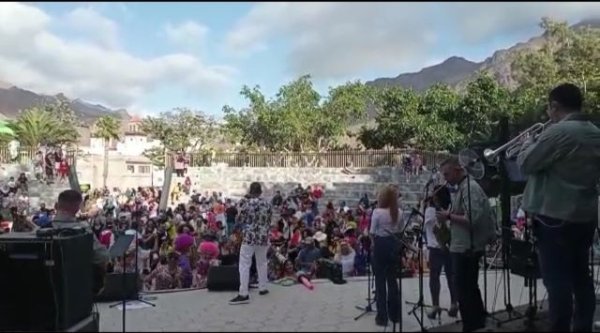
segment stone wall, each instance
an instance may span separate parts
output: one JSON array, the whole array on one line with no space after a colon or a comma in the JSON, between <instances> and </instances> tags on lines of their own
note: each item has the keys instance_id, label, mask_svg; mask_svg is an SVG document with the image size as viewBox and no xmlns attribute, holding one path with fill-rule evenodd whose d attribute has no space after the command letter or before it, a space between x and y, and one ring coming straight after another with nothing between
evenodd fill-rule
<instances>
[{"instance_id":1,"label":"stone wall","mask_svg":"<svg viewBox=\"0 0 600 333\"><path fill-rule=\"evenodd\" d=\"M424 174L419 177L406 178L399 168L374 168L354 169L351 174L344 174L340 168L261 168L214 166L212 167L195 167L188 170L194 188L202 192L222 192L225 196L237 198L245 194L251 182L256 181L263 183L264 196L270 197L278 190L284 193L289 193L299 184L305 186L319 184L324 188L325 198L322 202L330 200L336 204L343 200L350 204L356 204L363 193L367 193L370 199L374 200L379 189L383 186L391 183L400 185L403 196L403 202L408 205L415 205L430 174ZM173 185L184 180L183 178L173 178Z\"/></svg>"}]
</instances>

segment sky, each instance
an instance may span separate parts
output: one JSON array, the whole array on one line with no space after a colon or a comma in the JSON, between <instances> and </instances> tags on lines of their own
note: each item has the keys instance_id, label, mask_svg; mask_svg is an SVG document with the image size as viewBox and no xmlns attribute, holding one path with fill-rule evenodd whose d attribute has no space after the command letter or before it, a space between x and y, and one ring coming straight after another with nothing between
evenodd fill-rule
<instances>
[{"instance_id":1,"label":"sky","mask_svg":"<svg viewBox=\"0 0 600 333\"><path fill-rule=\"evenodd\" d=\"M152 115L178 107L187 107L219 117L225 104L240 109L248 104L239 94L243 85L259 85L267 97L273 97L280 86L309 73L319 94L326 95L329 87L356 80L364 82L380 77L392 77L438 63L451 56L460 56L472 61L481 61L492 55L494 51L528 39L540 33L539 21L544 16L575 23L585 18L600 17L600 3L568 2L428 3L330 3L326 2L292 3L279 2L271 3L246 2L224 3L34 3L4 3L0 4L0 80L37 93L50 94L63 93L70 98L78 98L115 109L125 107L131 114Z\"/></svg>"}]
</instances>

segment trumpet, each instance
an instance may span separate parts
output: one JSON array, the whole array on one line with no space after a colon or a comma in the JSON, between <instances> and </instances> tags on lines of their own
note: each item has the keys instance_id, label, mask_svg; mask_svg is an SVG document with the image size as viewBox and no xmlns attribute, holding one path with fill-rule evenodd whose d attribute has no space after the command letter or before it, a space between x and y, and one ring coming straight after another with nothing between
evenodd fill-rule
<instances>
[{"instance_id":1,"label":"trumpet","mask_svg":"<svg viewBox=\"0 0 600 333\"><path fill-rule=\"evenodd\" d=\"M501 146L495 149L488 148L484 150L483 155L486 160L491 163L496 164L498 163L500 154L504 153L506 158L510 159L516 156L520 151L525 139L531 136L538 137L551 123L551 119L545 123L537 123L522 132L514 138L510 140Z\"/></svg>"}]
</instances>

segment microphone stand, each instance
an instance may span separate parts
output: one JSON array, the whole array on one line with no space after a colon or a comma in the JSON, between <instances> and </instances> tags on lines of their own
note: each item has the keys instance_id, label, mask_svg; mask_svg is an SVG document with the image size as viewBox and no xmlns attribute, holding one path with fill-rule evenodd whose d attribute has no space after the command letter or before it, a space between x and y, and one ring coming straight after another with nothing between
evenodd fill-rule
<instances>
[{"instance_id":1,"label":"microphone stand","mask_svg":"<svg viewBox=\"0 0 600 333\"><path fill-rule=\"evenodd\" d=\"M424 303L424 282L423 253L423 248L424 242L423 242L425 215L425 206L423 203L422 212L419 212L416 208L412 208L411 212L411 216L418 215L423 219L423 223L421 225L421 229L418 234L417 238L418 246L417 258L419 267L418 275L419 289L419 297L417 302L406 302L407 305L413 305L413 308L407 313L410 315L412 314L415 318L420 326L421 332L426 332L427 330L424 326L424 308L429 308L433 307ZM433 181L432 177L425 186L425 198L429 197L429 187ZM420 311L419 316L416 312L418 308Z\"/></svg>"},{"instance_id":2,"label":"microphone stand","mask_svg":"<svg viewBox=\"0 0 600 333\"><path fill-rule=\"evenodd\" d=\"M371 300L372 290L372 282L374 282L371 271L371 251L370 249L371 245L369 240L368 244L363 244L363 248L362 250L364 255L366 252L366 259L367 281L367 305L364 307L356 306L357 309L363 311L359 315L354 318L355 321L359 319L368 313L375 312L372 306L376 301L375 296Z\"/></svg>"},{"instance_id":3,"label":"microphone stand","mask_svg":"<svg viewBox=\"0 0 600 333\"><path fill-rule=\"evenodd\" d=\"M404 248L411 250L418 253L419 250L414 250L402 239L402 235L404 235L409 223L415 215L421 216L421 213L417 209L413 207L409 216L401 232L397 235L387 231L387 233L396 238L399 243L400 252L399 250L400 263L402 261L404 252L403 249ZM402 264L397 271L399 283L398 294L399 301L398 306L398 323L399 331L397 332L402 332L403 329L402 312ZM393 323L392 332L396 333L396 323ZM421 296L422 294L422 286L421 288ZM414 304L408 302L406 304Z\"/></svg>"}]
</instances>

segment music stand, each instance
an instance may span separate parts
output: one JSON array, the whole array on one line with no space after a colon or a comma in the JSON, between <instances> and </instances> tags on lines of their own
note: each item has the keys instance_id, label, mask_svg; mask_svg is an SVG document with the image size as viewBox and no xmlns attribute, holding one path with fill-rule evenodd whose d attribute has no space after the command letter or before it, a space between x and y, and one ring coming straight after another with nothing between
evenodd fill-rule
<instances>
[{"instance_id":1,"label":"music stand","mask_svg":"<svg viewBox=\"0 0 600 333\"><path fill-rule=\"evenodd\" d=\"M122 304L122 332L126 332L126 305L127 301L126 288L126 253L130 246L132 241L135 236L123 234L117 238L115 242L109 251L111 258L122 257L122 298L121 302L116 303L109 306L110 308L114 308L120 304Z\"/></svg>"}]
</instances>

